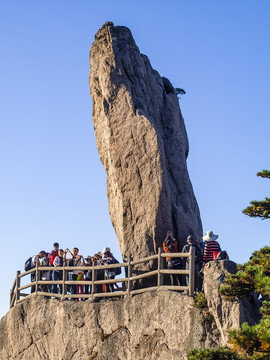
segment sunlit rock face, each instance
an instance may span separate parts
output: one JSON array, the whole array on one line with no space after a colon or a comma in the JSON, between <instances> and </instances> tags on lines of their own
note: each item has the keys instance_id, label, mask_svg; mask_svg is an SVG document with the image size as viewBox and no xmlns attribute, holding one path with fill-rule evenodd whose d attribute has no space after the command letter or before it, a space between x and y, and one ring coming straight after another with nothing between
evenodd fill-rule
<instances>
[{"instance_id":1,"label":"sunlit rock face","mask_svg":"<svg viewBox=\"0 0 270 360\"><path fill-rule=\"evenodd\" d=\"M159 359L180 360L186 360L188 350L192 348L201 349L207 347L213 348L226 344L229 329L233 328L238 329L243 322L253 324L259 321L254 311L259 312L253 300L242 299L232 302L220 297L218 290L228 272L236 272L236 264L228 260L216 262L209 262L204 269L204 290L208 307L203 310L195 307L193 298L176 291L156 290L133 296L127 296L117 299L102 299L97 302L93 299L85 301L61 301L44 297L40 295L27 298L22 302L16 305L0 320L0 360L27 360L31 359L70 360L155 360Z\"/></svg>"},{"instance_id":2,"label":"sunlit rock face","mask_svg":"<svg viewBox=\"0 0 270 360\"><path fill-rule=\"evenodd\" d=\"M107 23L97 32L90 53L90 73L89 77L90 89L93 102L93 120L98 151L107 174L107 190L111 220L116 232L123 257L131 256L135 259L155 253L162 244L167 230L171 229L182 246L189 234L201 234L202 230L199 210L188 174L186 160L189 148L186 131L177 96L174 88L168 79L162 77L153 69L147 56L141 54L128 28Z\"/></svg>"}]
</instances>

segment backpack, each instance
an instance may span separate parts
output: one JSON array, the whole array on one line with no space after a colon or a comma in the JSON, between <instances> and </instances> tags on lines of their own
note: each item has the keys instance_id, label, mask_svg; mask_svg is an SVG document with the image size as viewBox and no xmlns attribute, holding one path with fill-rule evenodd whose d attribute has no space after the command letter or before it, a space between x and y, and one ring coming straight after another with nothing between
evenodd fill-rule
<instances>
[{"instance_id":1,"label":"backpack","mask_svg":"<svg viewBox=\"0 0 270 360\"><path fill-rule=\"evenodd\" d=\"M29 257L26 261L24 266L24 270L27 271L28 271L34 268L32 261L32 257Z\"/></svg>"},{"instance_id":2,"label":"backpack","mask_svg":"<svg viewBox=\"0 0 270 360\"><path fill-rule=\"evenodd\" d=\"M229 257L226 251L224 250L222 251L220 251L217 256L216 259L217 260L229 260Z\"/></svg>"},{"instance_id":3,"label":"backpack","mask_svg":"<svg viewBox=\"0 0 270 360\"><path fill-rule=\"evenodd\" d=\"M115 271L115 275L120 275L121 273L121 267L118 267L114 269ZM112 263L117 264L120 262L118 260L114 258L114 262Z\"/></svg>"},{"instance_id":4,"label":"backpack","mask_svg":"<svg viewBox=\"0 0 270 360\"><path fill-rule=\"evenodd\" d=\"M49 255L49 265L53 265L54 260L57 255L58 255L58 250L53 250Z\"/></svg>"}]
</instances>

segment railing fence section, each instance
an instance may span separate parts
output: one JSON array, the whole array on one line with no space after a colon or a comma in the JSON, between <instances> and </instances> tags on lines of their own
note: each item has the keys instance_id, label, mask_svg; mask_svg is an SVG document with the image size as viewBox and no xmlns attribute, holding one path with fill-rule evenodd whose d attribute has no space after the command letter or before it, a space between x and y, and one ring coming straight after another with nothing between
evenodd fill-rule
<instances>
[{"instance_id":1,"label":"railing fence section","mask_svg":"<svg viewBox=\"0 0 270 360\"><path fill-rule=\"evenodd\" d=\"M189 270L166 269L164 265L165 259L163 259L169 255L162 252L161 248L158 249L158 254L149 256L145 258L132 261L129 257L126 262L108 265L84 266L68 266L64 263L62 267L55 268L50 266L38 266L24 273L17 271L15 280L10 291L10 308L19 303L28 297L38 294L44 296L58 298L62 300L73 299L83 299L104 297L127 296L138 294L145 292L159 289L170 290L183 291L190 296L194 296L195 276L195 248L191 245L189 253L170 253L169 256L174 257L186 258L186 261L189 261ZM125 277L110 279L97 280L97 275L99 270L107 270L111 268L117 268L119 267L124 268ZM164 275L184 275L189 277L188 286L164 285ZM154 260L158 263L156 270L147 271L136 275L136 265ZM54 270L62 271L62 280L57 281L49 280L42 280L41 272L48 271L56 271ZM133 283L141 279L145 279L156 276L156 285L149 287L133 288ZM74 271L80 271L82 272L91 271L91 280L70 280L69 275ZM87 293L70 293L69 286L79 286L79 285L91 287L91 291ZM121 287L118 286L113 292L103 292L97 291L97 286L100 285L118 284L121 283ZM55 293L44 291L44 285L60 285L61 293ZM31 274L35 274L35 280L25 285L21 285L21 279ZM24 292L24 290L31 288L31 293Z\"/></svg>"}]
</instances>

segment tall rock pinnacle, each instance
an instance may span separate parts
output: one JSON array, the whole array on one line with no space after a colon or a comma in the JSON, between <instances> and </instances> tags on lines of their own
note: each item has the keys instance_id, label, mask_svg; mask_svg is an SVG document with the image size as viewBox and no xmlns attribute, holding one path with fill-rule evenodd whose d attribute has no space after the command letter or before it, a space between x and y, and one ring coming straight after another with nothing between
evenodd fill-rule
<instances>
[{"instance_id":1,"label":"tall rock pinnacle","mask_svg":"<svg viewBox=\"0 0 270 360\"><path fill-rule=\"evenodd\" d=\"M97 32L90 53L90 90L93 102L93 121L95 129L96 142L100 157L107 173L107 190L111 220L116 232L123 257L131 256L135 259L155 253L162 244L167 230L172 230L182 246L189 234L201 235L202 231L199 211L187 170L186 160L188 153L188 141L185 127L175 90L168 79L162 77L152 68L147 56L141 54L128 28L107 23Z\"/></svg>"}]
</instances>

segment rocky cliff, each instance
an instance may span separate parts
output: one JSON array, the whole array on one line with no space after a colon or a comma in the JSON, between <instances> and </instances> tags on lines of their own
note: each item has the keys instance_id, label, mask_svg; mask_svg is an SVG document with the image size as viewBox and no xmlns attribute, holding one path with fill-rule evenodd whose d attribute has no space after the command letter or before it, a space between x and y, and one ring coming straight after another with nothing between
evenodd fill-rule
<instances>
[{"instance_id":1,"label":"rocky cliff","mask_svg":"<svg viewBox=\"0 0 270 360\"><path fill-rule=\"evenodd\" d=\"M89 77L90 89L93 102L93 120L96 137L96 142L100 157L107 173L107 190L111 220L116 232L123 257L141 258L157 252L157 248L161 246L167 230L170 228L183 246L188 234L202 234L200 215L189 177L186 162L189 150L186 130L175 90L169 80L161 76L152 68L147 56L141 54L128 28L107 23L97 33L90 52L90 73Z\"/></svg>"},{"instance_id":2,"label":"rocky cliff","mask_svg":"<svg viewBox=\"0 0 270 360\"><path fill-rule=\"evenodd\" d=\"M252 306L247 300L231 303L221 298L217 291L228 270L235 271L235 264L229 261L222 261L218 263L211 262L205 269L205 276L204 287L209 308L202 311L194 307L193 299L179 292L160 290L115 300L103 300L96 302L90 299L84 302L70 301L61 302L55 299L48 299L41 296L30 298L19 304L15 305L1 321L0 328L0 360L27 360L32 359L69 360L155 360L159 359L178 360L185 360L188 349L193 348L215 347L226 342L227 330L232 327L239 327L242 322L247 320L253 324L255 320Z\"/></svg>"}]
</instances>

